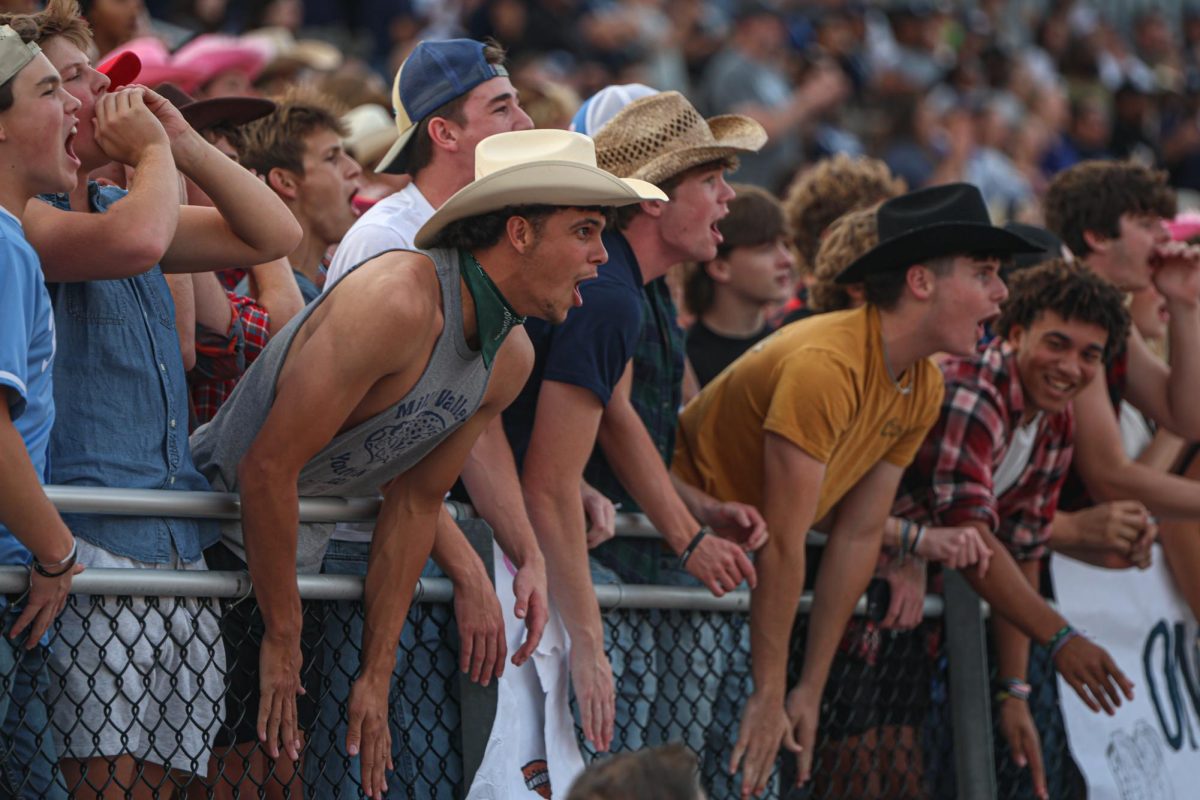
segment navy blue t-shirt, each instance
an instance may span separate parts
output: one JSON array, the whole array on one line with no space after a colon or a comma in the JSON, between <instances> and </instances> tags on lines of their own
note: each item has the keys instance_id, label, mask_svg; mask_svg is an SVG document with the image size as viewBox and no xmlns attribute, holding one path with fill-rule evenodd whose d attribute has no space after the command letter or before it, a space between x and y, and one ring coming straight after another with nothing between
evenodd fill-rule
<instances>
[{"instance_id":1,"label":"navy blue t-shirt","mask_svg":"<svg viewBox=\"0 0 1200 800\"><path fill-rule=\"evenodd\" d=\"M539 319L528 319L525 327L535 349L535 364L528 382L516 399L503 414L503 423L518 466L522 465L532 431L537 400L543 380L551 380L582 387L592 391L605 406L634 352L642 324L642 274L632 249L623 235L615 231L606 231L601 237L610 258L599 269L599 277L580 286L583 305L570 311L565 322L557 326Z\"/></svg>"}]
</instances>

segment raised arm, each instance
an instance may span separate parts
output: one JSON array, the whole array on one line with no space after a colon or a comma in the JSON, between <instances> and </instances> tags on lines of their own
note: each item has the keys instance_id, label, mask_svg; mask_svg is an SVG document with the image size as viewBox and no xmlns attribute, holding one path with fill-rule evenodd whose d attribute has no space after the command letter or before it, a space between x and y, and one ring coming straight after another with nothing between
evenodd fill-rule
<instances>
[{"instance_id":1,"label":"raised arm","mask_svg":"<svg viewBox=\"0 0 1200 800\"><path fill-rule=\"evenodd\" d=\"M179 218L180 185L166 132L144 102L140 90L123 90L102 96L97 102L95 125L97 143L115 160L134 167L128 194L102 214L82 213L90 209L59 210L36 198L28 203L23 223L28 240L38 252L47 282L64 282L124 278L147 271L160 261L175 235Z\"/></svg>"},{"instance_id":2,"label":"raised arm","mask_svg":"<svg viewBox=\"0 0 1200 800\"><path fill-rule=\"evenodd\" d=\"M158 118L170 138L172 150L177 168L209 196L214 207L186 206L180 210L179 226L161 262L164 270L170 272L206 271L258 264L288 255L299 243L302 233L300 226L285 205L266 184L217 149L192 128L166 99L146 88L146 105Z\"/></svg>"}]
</instances>

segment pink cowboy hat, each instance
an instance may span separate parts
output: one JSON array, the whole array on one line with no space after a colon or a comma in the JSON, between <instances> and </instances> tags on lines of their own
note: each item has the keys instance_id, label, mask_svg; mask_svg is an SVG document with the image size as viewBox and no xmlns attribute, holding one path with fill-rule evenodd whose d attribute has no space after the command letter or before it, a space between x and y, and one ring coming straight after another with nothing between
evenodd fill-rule
<instances>
[{"instance_id":1,"label":"pink cowboy hat","mask_svg":"<svg viewBox=\"0 0 1200 800\"><path fill-rule=\"evenodd\" d=\"M110 67L109 77L114 79L112 89L133 81L133 77L123 81L128 75L129 60L125 54L132 54L140 63L140 70L136 74L136 81L152 88L164 82L171 82L187 87L194 85L200 76L193 70L182 67L175 62L166 46L160 39L148 36L136 38L124 44L108 53L98 68L102 71ZM117 63L123 61L124 65Z\"/></svg>"},{"instance_id":2,"label":"pink cowboy hat","mask_svg":"<svg viewBox=\"0 0 1200 800\"><path fill-rule=\"evenodd\" d=\"M252 81L262 72L273 54L268 44L258 41L218 34L202 34L181 47L174 55L173 62L176 66L190 70L198 76L193 86L202 86L225 71L234 70L242 72ZM193 87L183 86L186 91Z\"/></svg>"}]
</instances>

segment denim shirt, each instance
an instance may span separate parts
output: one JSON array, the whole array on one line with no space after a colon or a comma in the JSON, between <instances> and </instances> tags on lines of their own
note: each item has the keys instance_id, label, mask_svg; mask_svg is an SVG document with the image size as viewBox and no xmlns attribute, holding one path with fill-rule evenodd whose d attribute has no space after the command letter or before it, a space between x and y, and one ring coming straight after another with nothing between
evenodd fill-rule
<instances>
[{"instance_id":1,"label":"denim shirt","mask_svg":"<svg viewBox=\"0 0 1200 800\"><path fill-rule=\"evenodd\" d=\"M47 284L54 309L59 348L54 366L54 398L58 417L50 441L50 478L52 484L209 492L210 486L194 465L188 442L189 407L185 373L175 326L175 307L161 268L157 265L147 272L126 279ZM202 549L216 542L219 535L216 521L180 518L63 514L63 519L77 537L120 556L151 563L169 563L173 549L184 562L200 559ZM93 211L102 212L126 195L123 189L90 183L89 198ZM71 210L66 194L40 197L61 210Z\"/></svg>"}]
</instances>

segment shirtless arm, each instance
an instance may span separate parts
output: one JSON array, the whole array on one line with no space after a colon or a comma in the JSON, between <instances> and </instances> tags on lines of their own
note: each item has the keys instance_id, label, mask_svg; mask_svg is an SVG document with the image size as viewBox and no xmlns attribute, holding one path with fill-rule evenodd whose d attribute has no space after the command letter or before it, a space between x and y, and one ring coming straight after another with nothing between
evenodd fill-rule
<instances>
[{"instance_id":1,"label":"shirtless arm","mask_svg":"<svg viewBox=\"0 0 1200 800\"><path fill-rule=\"evenodd\" d=\"M316 326L295 357L303 359L304 368L282 370L271 409L238 467L238 483L242 500L244 537L248 565L266 628L259 665L262 694L257 730L271 757L278 757L281 726L284 745L293 759L299 757L294 698L299 688L301 610L296 578L298 507L297 479L304 465L334 437L370 389L382 378L427 355L428 330L441 324L431 279L417 269L380 270L383 280L411 279L407 290L365 291L330 299L322 325ZM344 348L339 344L348 340L362 343L360 347ZM404 263L422 260L419 256L408 256Z\"/></svg>"},{"instance_id":2,"label":"shirtless arm","mask_svg":"<svg viewBox=\"0 0 1200 800\"><path fill-rule=\"evenodd\" d=\"M361 752L362 788L367 797L381 796L387 789L385 771L392 768L390 734L388 724L388 692L396 661L395 654L417 579L433 545L438 518L443 512L443 498L458 476L472 446L493 418L514 399L528 376L528 363L514 359L505 364L498 358L482 406L466 422L411 469L394 479L387 487L371 546L364 595L366 612L362 648L362 668L352 688L348 707L347 752L352 756Z\"/></svg>"}]
</instances>

